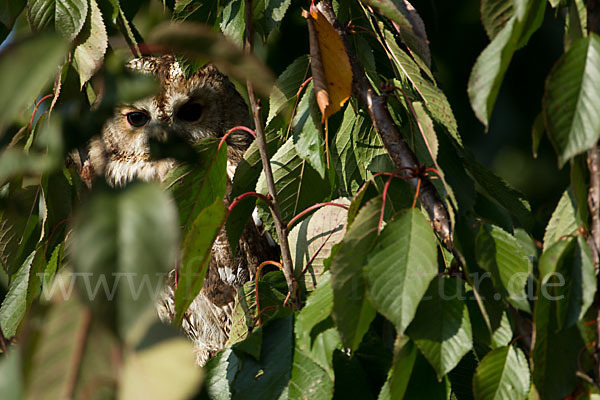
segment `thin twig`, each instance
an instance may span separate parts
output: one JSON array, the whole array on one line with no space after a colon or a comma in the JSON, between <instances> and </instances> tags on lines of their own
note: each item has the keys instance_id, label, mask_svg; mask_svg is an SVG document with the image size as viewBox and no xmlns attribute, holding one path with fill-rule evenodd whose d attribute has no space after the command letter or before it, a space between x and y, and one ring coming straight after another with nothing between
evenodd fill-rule
<instances>
[{"instance_id":1,"label":"thin twig","mask_svg":"<svg viewBox=\"0 0 600 400\"><path fill-rule=\"evenodd\" d=\"M255 95L252 82L248 78L247 83L248 94L254 119L257 145L260 153L268 189L271 197L272 208L270 207L280 245L284 275L288 286L288 290L292 303L294 309L300 308L297 299L297 287L293 272L293 265L288 240L288 235L286 225L282 218L270 162L268 155L266 141L260 113L260 108ZM245 49L248 54L253 54L253 38L254 34L253 15L253 7L252 0L245 0L246 34L245 45Z\"/></svg>"},{"instance_id":2,"label":"thin twig","mask_svg":"<svg viewBox=\"0 0 600 400\"><path fill-rule=\"evenodd\" d=\"M344 29L335 16L330 0L324 0L319 3L319 9L339 34L344 44L351 65L353 76L353 92L367 108L375 129L380 136L385 147L396 168L414 168L420 164L415 155L402 137L387 107L385 96L379 96L369 82L352 49ZM449 250L453 248L452 232L450 218L446 208L435 188L429 180L424 180L419 184L420 179L416 177L407 181L416 189L420 185L419 199L429 216L435 230Z\"/></svg>"},{"instance_id":3,"label":"thin twig","mask_svg":"<svg viewBox=\"0 0 600 400\"><path fill-rule=\"evenodd\" d=\"M295 216L288 222L287 226L288 230L300 219L307 214L311 212L316 209L326 206L334 206L338 207L343 208L347 211L349 207L347 205L333 202L325 202L323 203L318 203L311 206L301 212Z\"/></svg>"},{"instance_id":4,"label":"thin twig","mask_svg":"<svg viewBox=\"0 0 600 400\"><path fill-rule=\"evenodd\" d=\"M260 277L260 273L263 267L267 265L273 265L283 270L283 268L281 264L275 261L268 260L263 262L257 267L256 271L256 275L254 280L255 284L255 292L257 316L257 321L259 326L262 326L261 319L261 314L260 310L259 299L258 282Z\"/></svg>"},{"instance_id":5,"label":"thin twig","mask_svg":"<svg viewBox=\"0 0 600 400\"><path fill-rule=\"evenodd\" d=\"M271 207L271 201L269 197L257 192L246 192L241 195L236 197L228 207L228 211L231 212L240 201L248 197L255 197L260 199L264 201L267 206Z\"/></svg>"}]
</instances>

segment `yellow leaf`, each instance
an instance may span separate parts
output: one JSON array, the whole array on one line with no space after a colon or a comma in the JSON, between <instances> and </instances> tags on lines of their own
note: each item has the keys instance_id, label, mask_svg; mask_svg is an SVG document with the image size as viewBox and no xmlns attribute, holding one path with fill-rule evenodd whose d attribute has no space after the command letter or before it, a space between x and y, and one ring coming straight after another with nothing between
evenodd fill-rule
<instances>
[{"instance_id":1,"label":"yellow leaf","mask_svg":"<svg viewBox=\"0 0 600 400\"><path fill-rule=\"evenodd\" d=\"M309 26L309 30L311 49L311 64L316 97L320 109L323 115L322 122L339 111L351 95L352 85L352 72L348 56L341 38L333 27L315 6L311 6L310 13L303 13Z\"/></svg>"}]
</instances>

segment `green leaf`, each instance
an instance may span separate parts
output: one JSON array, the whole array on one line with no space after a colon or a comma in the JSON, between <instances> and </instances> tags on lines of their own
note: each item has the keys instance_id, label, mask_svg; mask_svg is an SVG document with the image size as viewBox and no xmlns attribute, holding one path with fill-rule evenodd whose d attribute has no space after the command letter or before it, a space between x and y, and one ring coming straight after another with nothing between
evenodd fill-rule
<instances>
[{"instance_id":1,"label":"green leaf","mask_svg":"<svg viewBox=\"0 0 600 400\"><path fill-rule=\"evenodd\" d=\"M174 338L162 341L148 348L138 351L126 353L120 376L118 398L142 398L151 400L168 398L173 399L190 399L198 390L202 381L202 370L198 368L195 362L193 350L190 342L184 338Z\"/></svg>"},{"instance_id":2,"label":"green leaf","mask_svg":"<svg viewBox=\"0 0 600 400\"><path fill-rule=\"evenodd\" d=\"M185 311L196 297L202 288L207 269L210 262L212 245L214 241L219 233L227 215L227 210L223 203L222 199L216 198L213 204L203 209L194 220L184 238L182 253L182 267L179 274L179 278L177 288L175 294L175 316L173 320L175 325L179 326L184 316Z\"/></svg>"},{"instance_id":3,"label":"green leaf","mask_svg":"<svg viewBox=\"0 0 600 400\"><path fill-rule=\"evenodd\" d=\"M233 179L231 192L229 196L232 200L246 192L251 192L255 190L257 182L262 171L262 163L260 153L255 140L246 151L243 158L239 163L236 169ZM255 207L257 201L255 197L250 197L243 200L234 207L227 220L226 227L228 240L233 254L235 254L239 241L246 227ZM270 133L266 135L267 149L267 153L270 159L279 148L280 142L279 134Z\"/></svg>"},{"instance_id":4,"label":"green leaf","mask_svg":"<svg viewBox=\"0 0 600 400\"><path fill-rule=\"evenodd\" d=\"M444 126L452 136L458 143L462 143L460 136L458 132L456 120L451 107L445 95L432 80L422 75L418 65L411 59L409 55L405 52L397 45L393 34L389 30L383 29L385 44L389 50L392 59L402 76L412 84L416 93L422 98L424 103L434 120ZM400 87L406 86L401 84Z\"/></svg>"},{"instance_id":5,"label":"green leaf","mask_svg":"<svg viewBox=\"0 0 600 400\"><path fill-rule=\"evenodd\" d=\"M326 272L316 288L309 297L306 305L298 315L297 313L295 328L296 350L302 353L303 357L307 357L314 362L327 373L327 380L334 380L333 361L333 352L337 349L342 349L340 336L334 326L330 315L332 311L333 303L333 291L331 285L329 272Z\"/></svg>"},{"instance_id":6,"label":"green leaf","mask_svg":"<svg viewBox=\"0 0 600 400\"><path fill-rule=\"evenodd\" d=\"M549 221L545 231L543 243L543 250L545 251L562 237L574 234L578 230L578 225L576 217L576 208L575 201L571 193L571 190L566 190L561 197L558 204Z\"/></svg>"},{"instance_id":7,"label":"green leaf","mask_svg":"<svg viewBox=\"0 0 600 400\"><path fill-rule=\"evenodd\" d=\"M204 368L206 372L205 385L210 399L219 400L230 400L232 397L232 384L241 366L240 361L232 349L229 347L221 351L213 358L208 361Z\"/></svg>"},{"instance_id":8,"label":"green leaf","mask_svg":"<svg viewBox=\"0 0 600 400\"><path fill-rule=\"evenodd\" d=\"M433 161L437 160L438 150L438 141L434 127L433 122L423 107L423 103L419 102L413 102L412 105L414 109L416 116L417 121L421 127L424 135L423 139L427 147L429 153Z\"/></svg>"},{"instance_id":9,"label":"green leaf","mask_svg":"<svg viewBox=\"0 0 600 400\"><path fill-rule=\"evenodd\" d=\"M222 12L222 17L220 25L221 31L234 43L241 48L243 47L245 28L245 2L242 0L231 0L224 8Z\"/></svg>"},{"instance_id":10,"label":"green leaf","mask_svg":"<svg viewBox=\"0 0 600 400\"><path fill-rule=\"evenodd\" d=\"M480 400L521 399L526 399L529 392L529 369L526 358L521 350L512 346L497 348L487 354L481 361L473 378L473 392L476 399Z\"/></svg>"},{"instance_id":11,"label":"green leaf","mask_svg":"<svg viewBox=\"0 0 600 400\"><path fill-rule=\"evenodd\" d=\"M233 383L233 399L276 399L283 398L291 376L293 349L293 315L283 319L276 319L263 327L263 343L259 362L250 357L245 356Z\"/></svg>"},{"instance_id":12,"label":"green leaf","mask_svg":"<svg viewBox=\"0 0 600 400\"><path fill-rule=\"evenodd\" d=\"M346 195L352 195L356 193L361 185L369 178L369 166L379 158L389 159L379 136L374 129L372 123L365 110L359 110L355 113L354 108L348 104L344 113L342 123L335 135L334 143L330 148L331 158L341 185Z\"/></svg>"},{"instance_id":13,"label":"green leaf","mask_svg":"<svg viewBox=\"0 0 600 400\"><path fill-rule=\"evenodd\" d=\"M532 271L531 262L516 239L502 228L492 225L482 225L476 237L476 256L478 264L485 270L490 273L495 287L509 303L519 309L530 312L530 308L524 290L527 280Z\"/></svg>"},{"instance_id":14,"label":"green leaf","mask_svg":"<svg viewBox=\"0 0 600 400\"><path fill-rule=\"evenodd\" d=\"M150 42L169 46L174 53L184 55L191 61L201 61L205 63L207 59L214 63L217 68L230 77L242 82L251 81L258 93L268 96L271 91L274 81L272 74L268 67L257 58L244 53L242 48L237 46L221 34L202 24L185 22L174 24L166 24L155 28L149 38Z\"/></svg>"},{"instance_id":15,"label":"green leaf","mask_svg":"<svg viewBox=\"0 0 600 400\"><path fill-rule=\"evenodd\" d=\"M2 393L5 400L18 400L23 399L23 384L24 380L22 376L22 363L20 349L17 347L13 347L10 352L3 356L0 360L0 392Z\"/></svg>"},{"instance_id":16,"label":"green leaf","mask_svg":"<svg viewBox=\"0 0 600 400\"><path fill-rule=\"evenodd\" d=\"M368 261L364 271L368 294L376 309L394 324L398 333L402 334L413 319L418 306L430 283L437 274L437 241L429 223L420 211L413 209L408 209L401 212L384 228L373 249L369 252Z\"/></svg>"},{"instance_id":17,"label":"green leaf","mask_svg":"<svg viewBox=\"0 0 600 400\"><path fill-rule=\"evenodd\" d=\"M28 17L30 25L34 31L41 31L49 25L53 25L56 31L69 41L73 40L81 30L88 15L88 2L85 0L28 0Z\"/></svg>"},{"instance_id":18,"label":"green leaf","mask_svg":"<svg viewBox=\"0 0 600 400\"><path fill-rule=\"evenodd\" d=\"M203 210L214 203L216 199L223 199L225 195L227 178L226 170L227 164L227 146L218 149L219 139L213 138L208 138L202 140L195 145L197 152L197 161L192 164L183 164L170 171L166 179L166 186L176 201L179 214L180 225L185 235L189 231L194 221Z\"/></svg>"},{"instance_id":19,"label":"green leaf","mask_svg":"<svg viewBox=\"0 0 600 400\"><path fill-rule=\"evenodd\" d=\"M513 0L482 0L480 8L482 23L490 40L493 40L495 37L512 17L514 15Z\"/></svg>"},{"instance_id":20,"label":"green leaf","mask_svg":"<svg viewBox=\"0 0 600 400\"><path fill-rule=\"evenodd\" d=\"M28 104L32 104L35 98L57 71L57 66L61 64L67 53L67 45L63 40L55 35L47 33L46 34L25 39L12 44L3 50L0 56L0 86L2 90L0 94L0 130L9 124ZM25 64L28 68L22 68Z\"/></svg>"},{"instance_id":21,"label":"green leaf","mask_svg":"<svg viewBox=\"0 0 600 400\"><path fill-rule=\"evenodd\" d=\"M90 18L84 29L87 36L85 40L75 48L74 55L76 66L80 79L80 83L82 87L102 65L105 53L108 46L108 37L100 9L98 7L96 0L90 0Z\"/></svg>"},{"instance_id":22,"label":"green leaf","mask_svg":"<svg viewBox=\"0 0 600 400\"><path fill-rule=\"evenodd\" d=\"M413 369L418 352L417 348L414 344L406 338L405 342L397 353L394 359L394 363L389 372L386 381L382 387L377 400L390 400L403 398L407 388Z\"/></svg>"},{"instance_id":23,"label":"green leaf","mask_svg":"<svg viewBox=\"0 0 600 400\"><path fill-rule=\"evenodd\" d=\"M413 54L423 60L427 66L431 66L431 56L424 24L414 7L408 1L396 0L363 0L364 3L376 7L381 14L392 20L396 29L405 43Z\"/></svg>"},{"instance_id":24,"label":"green leaf","mask_svg":"<svg viewBox=\"0 0 600 400\"><path fill-rule=\"evenodd\" d=\"M11 30L17 18L22 12L26 5L26 0L13 0L0 3L0 22L9 30Z\"/></svg>"},{"instance_id":25,"label":"green leaf","mask_svg":"<svg viewBox=\"0 0 600 400\"><path fill-rule=\"evenodd\" d=\"M545 128L543 114L541 111L536 117L533 124L532 129L532 154L534 158L537 158L539 146L543 136L545 132Z\"/></svg>"},{"instance_id":26,"label":"green leaf","mask_svg":"<svg viewBox=\"0 0 600 400\"><path fill-rule=\"evenodd\" d=\"M489 196L489 198L494 200L496 209L505 210L511 214L523 227L527 229L531 228L534 222L529 203L525 198L523 194L513 188L505 181L476 161L472 159L467 159L466 166L469 172L474 179Z\"/></svg>"},{"instance_id":27,"label":"green leaf","mask_svg":"<svg viewBox=\"0 0 600 400\"><path fill-rule=\"evenodd\" d=\"M363 268L366 262L367 256L377 239L377 226L382 203L380 197L376 197L368 202L359 212L340 244L336 246L336 250L330 265L331 277L334 299L332 316L338 328L344 346L356 350L376 313L366 295L366 284L363 274Z\"/></svg>"},{"instance_id":28,"label":"green leaf","mask_svg":"<svg viewBox=\"0 0 600 400\"><path fill-rule=\"evenodd\" d=\"M91 318L90 312L74 296L70 296L66 299L57 297L56 301L41 320L38 340L32 355L30 374L32 378L27 389L27 395L31 398L60 398L69 397L73 389L73 381L77 376L81 361L78 355L88 338ZM64 274L57 279L70 280L74 278Z\"/></svg>"},{"instance_id":29,"label":"green leaf","mask_svg":"<svg viewBox=\"0 0 600 400\"><path fill-rule=\"evenodd\" d=\"M534 315L533 347L530 354L532 375L532 380L539 398L548 399L561 399L571 394L578 380L574 372L578 370L580 363L579 351L573 351L573 349L581 349L586 346L576 325L559 331L555 304L557 299L549 295L549 291L554 287L564 284L555 273L540 282L536 296ZM545 258L550 257L555 258L552 254L553 249L562 245L562 241L552 246L542 256L540 260L540 267L546 263ZM550 264L557 264L554 260L550 259Z\"/></svg>"},{"instance_id":30,"label":"green leaf","mask_svg":"<svg viewBox=\"0 0 600 400\"><path fill-rule=\"evenodd\" d=\"M567 15L565 19L564 48L566 52L572 45L575 42L579 39L588 35L587 24L587 12L586 5L584 0L574 0L568 5ZM560 0L550 0L551 3L557 3L557 4L552 4L555 8Z\"/></svg>"},{"instance_id":31,"label":"green leaf","mask_svg":"<svg viewBox=\"0 0 600 400\"><path fill-rule=\"evenodd\" d=\"M16 274L11 280L8 292L0 307L0 327L4 336L8 338L15 336L18 328L24 318L27 306L27 295L28 291L31 267L36 253L34 251L26 258L23 264Z\"/></svg>"},{"instance_id":32,"label":"green leaf","mask_svg":"<svg viewBox=\"0 0 600 400\"><path fill-rule=\"evenodd\" d=\"M239 343L243 340L257 340L257 338L252 338L257 331L258 321L258 311L256 297L256 292L258 288L259 306L261 314L261 326L273 319L285 317L292 313L291 308L282 306L287 296L276 289L276 287L266 280L274 274L279 274L282 282L286 283L281 272L277 271L268 274L257 282L253 281L246 282L237 292L232 317L232 325L230 330L228 344L235 344L235 348L236 352L243 351L258 359L260 358L260 351L261 347L260 343Z\"/></svg>"},{"instance_id":33,"label":"green leaf","mask_svg":"<svg viewBox=\"0 0 600 400\"><path fill-rule=\"evenodd\" d=\"M320 175L324 180L326 169L324 154L324 142L321 136L319 114L318 108L314 94L312 81L308 86L297 108L296 114L292 123L294 127L294 133L293 137L296 150L302 159L308 161L311 165Z\"/></svg>"},{"instance_id":34,"label":"green leaf","mask_svg":"<svg viewBox=\"0 0 600 400\"><path fill-rule=\"evenodd\" d=\"M264 34L266 35L274 30L278 28L291 3L291 0L260 0L254 2L253 17L261 29L264 27Z\"/></svg>"},{"instance_id":35,"label":"green leaf","mask_svg":"<svg viewBox=\"0 0 600 400\"><path fill-rule=\"evenodd\" d=\"M479 56L472 70L468 85L468 92L472 107L477 117L487 128L501 84L514 52L525 44L530 36L541 24L547 0L531 0L519 6L517 10L524 8L523 13L517 12L509 19L500 31L496 34L491 42Z\"/></svg>"},{"instance_id":36,"label":"green leaf","mask_svg":"<svg viewBox=\"0 0 600 400\"><path fill-rule=\"evenodd\" d=\"M342 240L346 230L347 211L343 208L329 205L321 208L293 227L288 236L293 263L296 276L300 276L301 272L306 269L299 281L303 281L307 290L312 290L320 281L325 269L323 261L330 256L333 246ZM332 202L349 206L350 202L347 198L341 198L332 201Z\"/></svg>"},{"instance_id":37,"label":"green leaf","mask_svg":"<svg viewBox=\"0 0 600 400\"><path fill-rule=\"evenodd\" d=\"M291 115L291 109L300 86L304 81L309 73L309 57L305 55L298 58L284 70L284 72L278 77L276 81L269 98L269 112L266 124L269 125L275 116L283 112L285 116Z\"/></svg>"},{"instance_id":38,"label":"green leaf","mask_svg":"<svg viewBox=\"0 0 600 400\"><path fill-rule=\"evenodd\" d=\"M288 221L295 215L309 206L321 201L329 192L329 186L326 180L322 179L316 171L305 161L299 156L294 146L293 138L289 138L271 159L272 171L283 220ZM264 173L262 171L256 186L256 191L266 195L268 191ZM266 224L271 218L267 206L259 202L256 206L263 212L259 215Z\"/></svg>"},{"instance_id":39,"label":"green leaf","mask_svg":"<svg viewBox=\"0 0 600 400\"><path fill-rule=\"evenodd\" d=\"M556 309L556 322L559 329L569 328L583 318L593 301L596 290L595 283L595 272L591 254L588 246L582 236L576 238L567 238L553 244L543 253L539 263L540 277L543 287L542 295L552 301L552 307Z\"/></svg>"},{"instance_id":40,"label":"green leaf","mask_svg":"<svg viewBox=\"0 0 600 400\"><path fill-rule=\"evenodd\" d=\"M31 210L36 210L35 206L39 207L38 197L38 187L32 186L22 189L17 189L5 199L1 199L0 204L2 204L2 215L0 219L0 258L4 268L8 275L11 276L20 268L26 258L34 249L39 238L41 228L38 223L40 218Z\"/></svg>"},{"instance_id":41,"label":"green leaf","mask_svg":"<svg viewBox=\"0 0 600 400\"><path fill-rule=\"evenodd\" d=\"M84 343L78 343L82 345L80 360L76 378L76 384L74 388L74 397L79 398L87 396L91 387L94 387L94 396L98 398L116 398L116 388L113 383L119 373L115 369L111 355L121 351L117 338L99 321L93 319L90 323Z\"/></svg>"},{"instance_id":42,"label":"green leaf","mask_svg":"<svg viewBox=\"0 0 600 400\"><path fill-rule=\"evenodd\" d=\"M289 384L289 399L296 399L300 400L307 399L331 399L333 395L333 389L334 385L332 380L325 370L309 357L305 355L303 351L296 346L294 353L291 377Z\"/></svg>"},{"instance_id":43,"label":"green leaf","mask_svg":"<svg viewBox=\"0 0 600 400\"><path fill-rule=\"evenodd\" d=\"M573 43L568 52L563 55L554 66L547 79L543 103L543 109L548 135L557 153L560 167L569 159L593 147L600 136L600 99L597 88L598 76L600 76L600 36L592 33L589 37L583 38Z\"/></svg>"},{"instance_id":44,"label":"green leaf","mask_svg":"<svg viewBox=\"0 0 600 400\"><path fill-rule=\"evenodd\" d=\"M78 213L74 230L71 235L72 245L72 261L76 271L82 274L82 279L77 280L84 299L90 301L98 315L104 317L107 322L116 323L117 330L124 338L146 309L153 307L164 277L175 259L178 237L175 206L169 196L158 185L146 183L137 183L120 190L98 190Z\"/></svg>"},{"instance_id":45,"label":"green leaf","mask_svg":"<svg viewBox=\"0 0 600 400\"><path fill-rule=\"evenodd\" d=\"M407 330L408 335L434 368L439 380L455 367L461 359L473 347L471 327L467 307L464 301L464 291L462 287L462 281L451 278L436 278L431 284L419 306L415 318Z\"/></svg>"}]
</instances>

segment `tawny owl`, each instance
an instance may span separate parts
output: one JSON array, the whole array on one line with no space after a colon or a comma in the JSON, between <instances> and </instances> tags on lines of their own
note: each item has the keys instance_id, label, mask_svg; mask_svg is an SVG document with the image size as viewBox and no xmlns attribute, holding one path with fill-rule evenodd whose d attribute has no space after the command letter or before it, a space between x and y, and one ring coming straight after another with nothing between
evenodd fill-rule
<instances>
[{"instance_id":1,"label":"tawny owl","mask_svg":"<svg viewBox=\"0 0 600 400\"><path fill-rule=\"evenodd\" d=\"M241 125L249 126L248 108L230 81L212 65L207 65L187 79L178 63L172 55L157 57L143 57L132 61L127 65L130 69L156 76L160 82L160 91L156 96L118 107L113 117L105 123L101 136L92 141L87 164L96 174L103 175L110 184L120 186L134 179L147 180L163 180L175 163L171 160L149 160L149 138L155 135L178 135L191 142L207 137L222 137L229 128ZM186 313L181 327L194 343L199 364L203 364L227 343L236 292L247 281L253 278L258 264L274 255L274 250L257 228L254 221L250 221L241 237L237 254L233 255L230 249L225 231L221 231L212 248L212 256L203 288ZM228 177L232 179L232 173L253 138L243 131L237 131L228 137ZM159 315L163 321L171 321L174 315L174 291L172 277L158 306Z\"/></svg>"}]
</instances>

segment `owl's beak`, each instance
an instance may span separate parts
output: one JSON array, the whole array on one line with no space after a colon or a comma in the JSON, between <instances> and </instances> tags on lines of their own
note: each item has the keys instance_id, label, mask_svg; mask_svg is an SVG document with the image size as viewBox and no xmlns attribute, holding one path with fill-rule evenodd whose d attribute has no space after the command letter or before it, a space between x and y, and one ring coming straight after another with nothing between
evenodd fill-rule
<instances>
[{"instance_id":1,"label":"owl's beak","mask_svg":"<svg viewBox=\"0 0 600 400\"><path fill-rule=\"evenodd\" d=\"M167 142L170 137L175 135L172 128L166 125L161 123L151 122L146 128L146 134L149 141L150 142L154 141L163 143Z\"/></svg>"},{"instance_id":2,"label":"owl's beak","mask_svg":"<svg viewBox=\"0 0 600 400\"><path fill-rule=\"evenodd\" d=\"M193 162L197 161L197 155L191 143L169 126L161 123L151 123L145 128L149 146L151 159L163 159L167 158L185 162Z\"/></svg>"}]
</instances>

